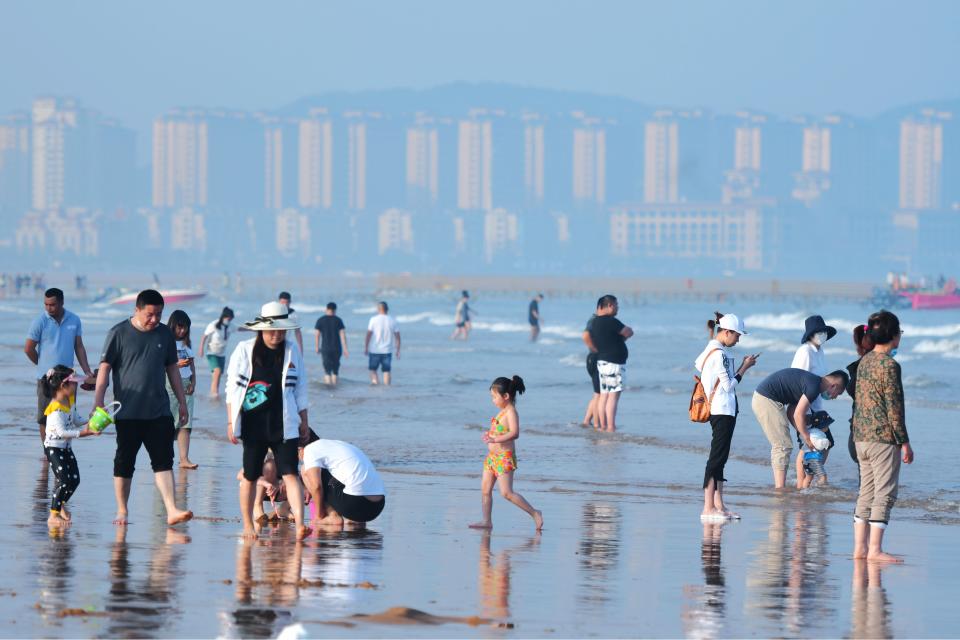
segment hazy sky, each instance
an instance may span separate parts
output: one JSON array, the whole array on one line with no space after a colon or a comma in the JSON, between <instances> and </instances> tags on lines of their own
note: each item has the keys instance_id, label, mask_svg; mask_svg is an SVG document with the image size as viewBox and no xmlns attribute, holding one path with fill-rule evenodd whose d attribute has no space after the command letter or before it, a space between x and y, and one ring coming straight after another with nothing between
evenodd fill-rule
<instances>
[{"instance_id":1,"label":"hazy sky","mask_svg":"<svg viewBox=\"0 0 960 640\"><path fill-rule=\"evenodd\" d=\"M82 101L141 129L168 107L187 104L272 109L304 95L327 91L396 87L421 88L453 81L502 82L621 95L649 103L709 107L724 111L748 106L783 114L838 110L867 115L917 100L958 97L960 2L807 0L746 2L495 0L474 1L362 2L207 0L40 2L33 0L4 0L0 5L0 112L27 108L34 95L49 93L78 96Z\"/></svg>"}]
</instances>

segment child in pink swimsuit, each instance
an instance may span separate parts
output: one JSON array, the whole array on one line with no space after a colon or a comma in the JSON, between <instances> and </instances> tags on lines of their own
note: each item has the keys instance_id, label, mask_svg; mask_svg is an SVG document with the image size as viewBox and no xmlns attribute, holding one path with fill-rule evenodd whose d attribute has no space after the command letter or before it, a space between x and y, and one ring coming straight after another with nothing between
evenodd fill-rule
<instances>
[{"instance_id":1,"label":"child in pink swimsuit","mask_svg":"<svg viewBox=\"0 0 960 640\"><path fill-rule=\"evenodd\" d=\"M483 441L488 444L488 454L484 461L484 467L481 486L483 521L469 525L473 528L492 529L492 495L494 484L497 484L503 497L528 513L534 520L537 532L541 531L543 524L542 512L534 509L519 493L513 491L513 472L518 468L514 441L519 437L519 418L515 406L516 396L525 392L523 380L515 375L511 379L500 377L493 381L490 390L492 403L501 410L491 421L491 429L482 435Z\"/></svg>"}]
</instances>

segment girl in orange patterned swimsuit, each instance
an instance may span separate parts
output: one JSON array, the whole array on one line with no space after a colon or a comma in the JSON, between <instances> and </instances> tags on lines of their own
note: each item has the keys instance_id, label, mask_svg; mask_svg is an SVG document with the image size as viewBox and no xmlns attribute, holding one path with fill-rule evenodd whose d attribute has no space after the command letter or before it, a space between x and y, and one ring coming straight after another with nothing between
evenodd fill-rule
<instances>
[{"instance_id":1,"label":"girl in orange patterned swimsuit","mask_svg":"<svg viewBox=\"0 0 960 640\"><path fill-rule=\"evenodd\" d=\"M534 519L536 531L541 531L543 524L542 512L534 509L519 493L513 491L513 473L517 468L517 462L514 442L519 436L519 419L515 406L516 395L524 393L525 389L523 380L516 375L511 379L502 376L494 380L490 388L492 403L501 410L491 421L491 429L482 435L483 441L488 444L488 454L485 460L481 487L483 521L469 525L474 528L492 529L492 495L494 484L497 484L503 497L525 511Z\"/></svg>"}]
</instances>

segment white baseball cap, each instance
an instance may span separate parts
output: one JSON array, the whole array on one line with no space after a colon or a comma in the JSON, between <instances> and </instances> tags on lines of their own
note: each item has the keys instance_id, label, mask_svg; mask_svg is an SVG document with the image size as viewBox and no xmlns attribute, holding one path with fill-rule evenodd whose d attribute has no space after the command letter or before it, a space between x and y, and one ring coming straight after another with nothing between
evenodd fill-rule
<instances>
[{"instance_id":1,"label":"white baseball cap","mask_svg":"<svg viewBox=\"0 0 960 640\"><path fill-rule=\"evenodd\" d=\"M742 335L748 335L741 320L735 314L727 314L722 316L719 322L719 327L723 329L730 330Z\"/></svg>"}]
</instances>

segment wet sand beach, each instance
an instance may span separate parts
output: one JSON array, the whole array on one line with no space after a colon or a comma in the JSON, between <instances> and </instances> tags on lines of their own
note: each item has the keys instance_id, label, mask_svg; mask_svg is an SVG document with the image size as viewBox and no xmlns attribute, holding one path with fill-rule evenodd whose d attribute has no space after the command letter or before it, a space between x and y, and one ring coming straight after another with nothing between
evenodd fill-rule
<instances>
[{"instance_id":1,"label":"wet sand beach","mask_svg":"<svg viewBox=\"0 0 960 640\"><path fill-rule=\"evenodd\" d=\"M901 492L885 546L906 556L904 565L879 568L850 559L856 469L839 446L828 464L833 486L816 492L775 494L769 487L768 447L749 410L741 414L727 471L729 502L743 521L705 526L698 521L708 431L684 418L691 362L702 345L700 305L622 308L623 321L643 329L631 345L631 377L621 405L622 432L603 435L575 424L590 393L577 336L589 314L570 301L544 305L544 341L531 346L517 330L495 330L514 322L503 310L515 307L522 323L524 299L478 300L480 326L467 344L447 341L447 300L421 297L393 301L404 333L404 357L395 364L395 388L368 388L359 342L370 302L346 300L342 305L352 347L339 390L311 383L311 424L324 437L355 441L377 463L388 488L388 507L366 530L322 530L297 545L292 524L267 525L255 543L240 542L236 476L242 450L227 443L222 405L198 395L191 457L201 465L197 471L176 470L178 505L194 510L195 520L172 529L166 527L145 452L141 452L133 483L129 527L115 528L112 484L113 432L74 443L82 479L72 503L73 525L51 534L46 525L50 481L32 419L33 379L21 350L23 333L40 305L2 302L7 325L0 334L0 441L7 484L7 526L0 529L5 571L0 579L0 617L3 637L270 637L302 630L308 637L952 637L960 627L957 543L959 482L955 466L956 382L948 373L955 360L916 348L921 341L957 341L956 316L906 317L929 334L904 347L909 423L918 461L903 471ZM523 374L530 392L518 404L522 425L515 487L545 514L544 532L536 536L530 518L495 494L491 534L466 528L480 516L479 474L485 448L479 438L494 411L486 391L493 376ZM790 355L778 345L796 343L793 335L773 326L792 317L754 317L765 356L739 400L747 408L753 385ZM81 313L92 358L120 312L70 304L66 307ZM195 340L222 300L191 307ZM855 319L866 313L854 306L824 310L824 316ZM849 401L832 404L844 443ZM838 366L851 359L839 341L827 361ZM306 364L313 380L321 376L319 357L310 353ZM259 306L259 297L237 305L239 320ZM690 329L673 330L671 318L689 318ZM198 362L200 391L209 385L208 371ZM89 408L93 395L80 393L80 409ZM296 305L301 316L313 317L312 306Z\"/></svg>"}]
</instances>

